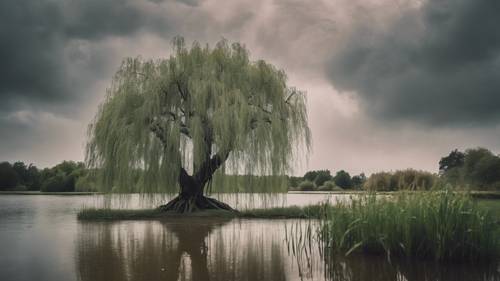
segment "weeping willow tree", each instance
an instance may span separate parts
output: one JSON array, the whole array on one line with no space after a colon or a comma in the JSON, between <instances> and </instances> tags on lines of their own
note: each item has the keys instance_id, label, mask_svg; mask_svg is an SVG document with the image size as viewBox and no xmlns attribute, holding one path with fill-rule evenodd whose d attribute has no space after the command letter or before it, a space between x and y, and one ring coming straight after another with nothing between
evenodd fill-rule
<instances>
[{"instance_id":1,"label":"weeping willow tree","mask_svg":"<svg viewBox=\"0 0 500 281\"><path fill-rule=\"evenodd\" d=\"M89 127L89 140L87 146L86 160L89 167L101 174L100 188L103 192L180 193L177 197L161 208L166 211L189 212L206 209L232 209L226 204L205 196L215 174L222 178L237 175L285 175L290 169L300 146L308 151L310 139L304 93L286 84L287 80L285 72L264 61L250 61L247 49L238 43L230 44L225 40L220 41L213 48L194 43L190 49L186 47L183 38L178 37L173 40L173 53L168 59L146 60L139 58L126 58L114 77L104 102L100 105L97 115ZM265 191L274 192L276 188L271 187ZM216 181L222 185L223 181Z\"/></svg>"}]
</instances>

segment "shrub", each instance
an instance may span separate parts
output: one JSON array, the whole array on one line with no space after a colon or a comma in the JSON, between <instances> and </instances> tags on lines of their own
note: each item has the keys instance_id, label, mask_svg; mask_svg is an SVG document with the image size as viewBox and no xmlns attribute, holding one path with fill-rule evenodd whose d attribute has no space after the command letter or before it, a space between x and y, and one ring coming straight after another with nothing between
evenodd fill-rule
<instances>
[{"instance_id":1,"label":"shrub","mask_svg":"<svg viewBox=\"0 0 500 281\"><path fill-rule=\"evenodd\" d=\"M334 181L326 181L322 186L318 187L318 190L323 191L331 191L338 187L336 186ZM341 187L340 190L343 190Z\"/></svg>"},{"instance_id":2,"label":"shrub","mask_svg":"<svg viewBox=\"0 0 500 281\"><path fill-rule=\"evenodd\" d=\"M329 170L325 170L319 172L314 180L314 182L316 186L320 186L324 185L325 182L332 180L332 177Z\"/></svg>"},{"instance_id":3,"label":"shrub","mask_svg":"<svg viewBox=\"0 0 500 281\"><path fill-rule=\"evenodd\" d=\"M45 181L44 182L41 187L41 191L46 192L70 192L75 191L75 180L73 176L66 176L62 174L58 174L54 176L49 178Z\"/></svg>"},{"instance_id":4,"label":"shrub","mask_svg":"<svg viewBox=\"0 0 500 281\"><path fill-rule=\"evenodd\" d=\"M392 187L391 182L392 175L390 173L386 172L378 172L380 173L375 173L370 176L364 184L364 189L371 191L390 191Z\"/></svg>"},{"instance_id":5,"label":"shrub","mask_svg":"<svg viewBox=\"0 0 500 281\"><path fill-rule=\"evenodd\" d=\"M407 190L428 190L437 184L439 178L434 174L424 171L420 171L412 169L406 169L393 172L394 173L382 172L372 174L364 184L364 189L372 191L384 191Z\"/></svg>"},{"instance_id":6,"label":"shrub","mask_svg":"<svg viewBox=\"0 0 500 281\"><path fill-rule=\"evenodd\" d=\"M437 176L429 172L424 171L420 171L412 169L407 169L405 170L401 170L397 171L392 175L394 179L393 179L396 185L395 188L397 190L428 190L432 188L436 182Z\"/></svg>"},{"instance_id":7,"label":"shrub","mask_svg":"<svg viewBox=\"0 0 500 281\"><path fill-rule=\"evenodd\" d=\"M355 251L380 254L385 254L388 258L395 257L411 257L426 258L441 261L449 260L474 261L497 258L500 252L500 235L498 235L498 226L489 213L483 210L467 195L454 193L447 190L422 193L400 193L391 198L383 198L370 195L331 209L328 218L322 227L321 237L326 246L349 254Z\"/></svg>"},{"instance_id":8,"label":"shrub","mask_svg":"<svg viewBox=\"0 0 500 281\"><path fill-rule=\"evenodd\" d=\"M315 186L313 182L307 180L302 182L299 185L299 190L304 191L313 191L315 188Z\"/></svg>"},{"instance_id":9,"label":"shrub","mask_svg":"<svg viewBox=\"0 0 500 281\"><path fill-rule=\"evenodd\" d=\"M324 182L333 179L329 170L312 170L314 171L309 171L303 176L303 180L314 182L316 186L322 186Z\"/></svg>"},{"instance_id":10,"label":"shrub","mask_svg":"<svg viewBox=\"0 0 500 281\"><path fill-rule=\"evenodd\" d=\"M75 184L75 191L82 192L94 192L98 190L97 185L97 180L95 176L91 173L87 172L85 172L85 174L78 177L77 178Z\"/></svg>"}]
</instances>

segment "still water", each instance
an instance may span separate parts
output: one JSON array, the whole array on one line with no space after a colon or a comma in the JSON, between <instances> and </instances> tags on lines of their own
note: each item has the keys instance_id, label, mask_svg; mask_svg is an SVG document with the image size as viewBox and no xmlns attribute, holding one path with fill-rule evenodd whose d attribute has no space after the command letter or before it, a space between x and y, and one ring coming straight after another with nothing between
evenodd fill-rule
<instances>
[{"instance_id":1,"label":"still water","mask_svg":"<svg viewBox=\"0 0 500 281\"><path fill-rule=\"evenodd\" d=\"M162 280L286 280L391 281L500 281L500 269L498 264L482 266L451 265L417 262L388 263L383 257L354 256L347 258L339 256L322 255L322 250L316 241L307 239L308 233L313 233L317 223L313 221L186 218L160 221L77 222L76 213L83 207L97 207L109 204L115 208L147 208L167 199L159 198L143 201L137 195L107 199L102 196L33 196L1 195L0 200L0 281L29 280L69 280L102 281L125 280L149 281ZM349 200L348 195L302 194L289 194L281 197L270 198L254 195L223 196L219 198L240 209L255 207L266 207L288 205L304 205L327 200L334 202Z\"/></svg>"}]
</instances>

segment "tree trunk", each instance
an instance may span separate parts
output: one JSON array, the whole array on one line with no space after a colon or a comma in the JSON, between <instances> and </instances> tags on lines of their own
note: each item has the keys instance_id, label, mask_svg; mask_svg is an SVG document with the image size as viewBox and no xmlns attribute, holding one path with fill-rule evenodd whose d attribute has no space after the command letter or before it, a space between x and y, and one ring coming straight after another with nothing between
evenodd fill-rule
<instances>
[{"instance_id":1,"label":"tree trunk","mask_svg":"<svg viewBox=\"0 0 500 281\"><path fill-rule=\"evenodd\" d=\"M160 206L159 209L166 212L189 213L205 210L219 210L236 211L228 205L215 199L204 196L204 187L208 181L201 180L195 176L191 176L182 168L179 177L179 182L181 189L179 195L165 205Z\"/></svg>"}]
</instances>

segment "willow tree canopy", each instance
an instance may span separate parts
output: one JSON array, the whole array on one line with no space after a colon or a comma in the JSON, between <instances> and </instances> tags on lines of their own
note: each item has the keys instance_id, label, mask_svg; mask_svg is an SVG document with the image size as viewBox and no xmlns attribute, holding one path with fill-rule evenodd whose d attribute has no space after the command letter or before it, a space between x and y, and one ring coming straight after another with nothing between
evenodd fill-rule
<instances>
[{"instance_id":1,"label":"willow tree canopy","mask_svg":"<svg viewBox=\"0 0 500 281\"><path fill-rule=\"evenodd\" d=\"M285 72L264 61L250 61L247 49L238 43L229 44L223 39L212 48L195 43L187 49L182 38L175 38L173 55L166 59L146 60L139 58L125 59L114 78L105 100L100 106L97 115L89 127L89 141L87 145L87 164L102 174L101 191L126 192L174 192L195 186L202 191L217 170L216 177L222 178L237 174L254 175L283 175L288 172L299 147L308 148L310 136L307 119L304 93L286 84L287 78ZM213 184L213 190L224 190L223 180ZM273 187L267 191L277 191Z\"/></svg>"}]
</instances>

